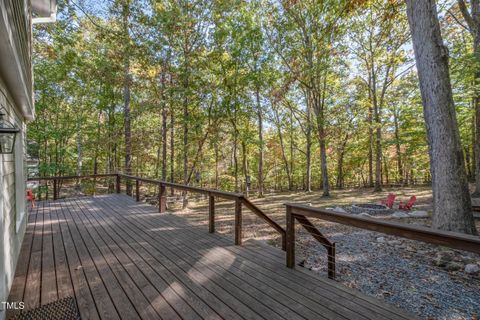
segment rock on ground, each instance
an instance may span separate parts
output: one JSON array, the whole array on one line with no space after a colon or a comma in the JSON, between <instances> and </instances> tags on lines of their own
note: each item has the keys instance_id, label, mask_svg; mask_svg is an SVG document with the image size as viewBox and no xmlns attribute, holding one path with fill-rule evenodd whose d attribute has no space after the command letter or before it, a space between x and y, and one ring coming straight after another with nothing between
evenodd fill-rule
<instances>
[{"instance_id":1,"label":"rock on ground","mask_svg":"<svg viewBox=\"0 0 480 320\"><path fill-rule=\"evenodd\" d=\"M413 211L408 213L407 212L408 216L418 218L425 218L429 217L429 215L427 211L417 210Z\"/></svg>"},{"instance_id":2,"label":"rock on ground","mask_svg":"<svg viewBox=\"0 0 480 320\"><path fill-rule=\"evenodd\" d=\"M369 217L373 217L371 215L365 212L363 212L358 215L360 216Z\"/></svg>"},{"instance_id":3,"label":"rock on ground","mask_svg":"<svg viewBox=\"0 0 480 320\"><path fill-rule=\"evenodd\" d=\"M479 272L480 271L480 267L476 264L467 264L465 267L465 272L468 274L474 274Z\"/></svg>"},{"instance_id":4,"label":"rock on ground","mask_svg":"<svg viewBox=\"0 0 480 320\"><path fill-rule=\"evenodd\" d=\"M386 302L397 306L425 319L456 320L477 319L473 316L480 313L480 272L468 274L480 267L480 260L478 255L463 252L417 242L365 231L351 232L341 232L333 227L324 234L337 245L337 280L344 285L361 291L366 294L382 299ZM298 239L301 243L299 253L306 257L305 267L315 272L326 276L327 268L327 257L322 245L311 239L310 235L300 233ZM463 267L467 264L471 266Z\"/></svg>"},{"instance_id":5,"label":"rock on ground","mask_svg":"<svg viewBox=\"0 0 480 320\"><path fill-rule=\"evenodd\" d=\"M386 241L384 237L378 237L377 239L376 237L376 241L379 243L385 243Z\"/></svg>"},{"instance_id":6,"label":"rock on ground","mask_svg":"<svg viewBox=\"0 0 480 320\"><path fill-rule=\"evenodd\" d=\"M410 216L406 213L401 211L397 211L392 214L393 219L394 218L407 218Z\"/></svg>"},{"instance_id":7,"label":"rock on ground","mask_svg":"<svg viewBox=\"0 0 480 320\"><path fill-rule=\"evenodd\" d=\"M440 251L442 252L438 252L434 260L434 265L441 267L444 267L453 260L454 256L454 253L451 251Z\"/></svg>"},{"instance_id":8,"label":"rock on ground","mask_svg":"<svg viewBox=\"0 0 480 320\"><path fill-rule=\"evenodd\" d=\"M340 207L335 207L333 210L333 211L341 213L348 213L346 210Z\"/></svg>"}]
</instances>

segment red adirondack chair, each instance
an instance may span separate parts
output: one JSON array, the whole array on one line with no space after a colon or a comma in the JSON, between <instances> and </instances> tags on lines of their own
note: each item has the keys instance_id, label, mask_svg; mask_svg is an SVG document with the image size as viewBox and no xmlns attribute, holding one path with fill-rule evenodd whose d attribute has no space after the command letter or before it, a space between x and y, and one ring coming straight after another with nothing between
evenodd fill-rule
<instances>
[{"instance_id":1,"label":"red adirondack chair","mask_svg":"<svg viewBox=\"0 0 480 320\"><path fill-rule=\"evenodd\" d=\"M27 200L31 202L32 208L35 208L36 206L35 202L35 198L33 194L32 190L28 189L26 193L27 194L26 199L27 197Z\"/></svg>"},{"instance_id":2,"label":"red adirondack chair","mask_svg":"<svg viewBox=\"0 0 480 320\"><path fill-rule=\"evenodd\" d=\"M396 197L395 194L391 193L389 193L386 200L382 200L381 203L385 205L389 208L391 209L393 207L394 203Z\"/></svg>"},{"instance_id":3,"label":"red adirondack chair","mask_svg":"<svg viewBox=\"0 0 480 320\"><path fill-rule=\"evenodd\" d=\"M411 210L416 201L416 196L412 196L409 201L405 204L402 202L400 202L399 207L399 209L406 210Z\"/></svg>"}]
</instances>

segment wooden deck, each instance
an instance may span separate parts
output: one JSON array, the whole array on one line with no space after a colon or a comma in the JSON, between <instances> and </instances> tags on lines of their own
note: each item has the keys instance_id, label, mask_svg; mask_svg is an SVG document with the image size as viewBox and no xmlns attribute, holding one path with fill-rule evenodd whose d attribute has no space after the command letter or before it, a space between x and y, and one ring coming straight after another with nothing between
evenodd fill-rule
<instances>
[{"instance_id":1,"label":"wooden deck","mask_svg":"<svg viewBox=\"0 0 480 320\"><path fill-rule=\"evenodd\" d=\"M206 227L193 225L175 214L159 214L157 208L134 200L124 195L114 195L78 198L38 203L38 207L29 216L29 222L9 301L25 301L26 310L70 296L75 297L82 319L331 319L412 319L411 315L375 299L346 288L335 282L300 269L292 270L285 267L285 252L253 241L241 246L233 246L233 239L217 234L209 234Z\"/></svg>"}]
</instances>

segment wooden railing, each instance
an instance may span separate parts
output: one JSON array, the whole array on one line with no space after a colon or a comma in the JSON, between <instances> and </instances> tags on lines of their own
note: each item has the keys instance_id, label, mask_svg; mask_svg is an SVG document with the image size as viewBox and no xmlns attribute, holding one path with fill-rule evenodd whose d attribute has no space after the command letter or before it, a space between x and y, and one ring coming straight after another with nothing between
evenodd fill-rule
<instances>
[{"instance_id":1,"label":"wooden railing","mask_svg":"<svg viewBox=\"0 0 480 320\"><path fill-rule=\"evenodd\" d=\"M241 245L243 236L242 233L242 205L243 205L264 221L280 234L282 241L282 249L285 250L286 246L286 232L281 226L269 217L259 208L248 199L242 193L226 192L213 189L209 189L196 187L147 178L140 177L117 173L113 174L104 174L77 176L63 176L47 177L29 178L28 181L53 181L53 200L59 199L59 182L65 180L75 180L105 178L115 177L115 191L121 194L121 188L122 180L135 182L135 196L137 201L140 201L140 183L152 184L159 187L158 198L158 209L160 213L166 212L167 206L166 187L179 190L207 195L209 200L208 211L208 215L209 233L215 233L215 198L220 198L235 201L234 219L235 241L235 245Z\"/></svg>"},{"instance_id":2,"label":"wooden railing","mask_svg":"<svg viewBox=\"0 0 480 320\"><path fill-rule=\"evenodd\" d=\"M357 216L332 211L299 204L286 204L286 261L287 267L292 268L295 266L295 221L299 222L313 236L327 248L328 254L328 274L329 278L335 278L335 244L327 240L314 225L310 222L308 218L314 218L377 232L409 239L471 252L480 254L480 237L458 233L438 230L427 227L395 222L384 221L373 218Z\"/></svg>"}]
</instances>

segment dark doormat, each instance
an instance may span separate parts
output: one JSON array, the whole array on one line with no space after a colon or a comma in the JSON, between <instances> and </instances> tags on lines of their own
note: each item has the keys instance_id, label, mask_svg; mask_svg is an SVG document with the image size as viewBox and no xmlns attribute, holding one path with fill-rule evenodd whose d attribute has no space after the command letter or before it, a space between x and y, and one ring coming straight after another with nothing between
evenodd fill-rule
<instances>
[{"instance_id":1,"label":"dark doormat","mask_svg":"<svg viewBox=\"0 0 480 320\"><path fill-rule=\"evenodd\" d=\"M10 318L10 320L81 320L76 304L74 297L68 297L63 299L43 305L34 309L24 310Z\"/></svg>"}]
</instances>

